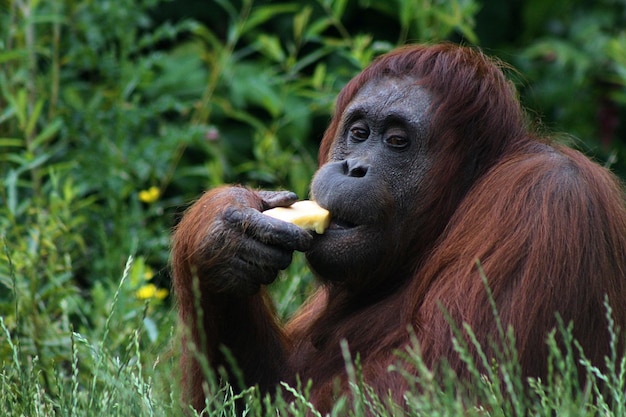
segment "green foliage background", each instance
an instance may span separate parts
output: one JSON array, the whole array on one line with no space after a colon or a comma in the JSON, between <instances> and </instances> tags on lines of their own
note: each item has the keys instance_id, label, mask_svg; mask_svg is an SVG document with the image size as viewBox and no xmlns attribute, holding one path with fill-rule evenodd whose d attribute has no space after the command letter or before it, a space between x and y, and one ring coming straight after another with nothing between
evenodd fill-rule
<instances>
[{"instance_id":1,"label":"green foliage background","mask_svg":"<svg viewBox=\"0 0 626 417\"><path fill-rule=\"evenodd\" d=\"M175 321L170 299L140 289L169 289L168 254L169 234L186 206L204 190L223 183L243 183L254 187L291 189L304 199L316 163L316 149L332 111L334 98L344 83L379 54L408 42L450 41L476 45L516 67L520 97L541 126L626 176L626 127L623 121L626 111L626 0L523 1L475 0L307 0L303 1L227 0L0 0L0 304L0 364L0 413L4 415L146 415L175 413L178 409L173 374L176 370ZM300 255L272 289L281 315L288 316L306 295L311 278Z\"/></svg>"}]
</instances>

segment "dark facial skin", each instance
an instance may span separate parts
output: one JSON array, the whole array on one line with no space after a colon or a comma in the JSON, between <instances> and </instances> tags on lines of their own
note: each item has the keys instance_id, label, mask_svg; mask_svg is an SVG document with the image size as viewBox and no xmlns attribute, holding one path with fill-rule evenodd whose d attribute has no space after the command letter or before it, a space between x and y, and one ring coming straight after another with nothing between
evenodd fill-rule
<instances>
[{"instance_id":1,"label":"dark facial skin","mask_svg":"<svg viewBox=\"0 0 626 417\"><path fill-rule=\"evenodd\" d=\"M350 287L364 291L362 284L371 282L363 278L375 274L385 276L401 273L402 265L397 265L397 259L407 259L401 253L416 232L416 213L424 210L421 204L425 178L432 161L427 144L431 96L426 90L409 77L374 80L363 86L341 116L341 122L329 161L319 169L313 180L311 188L312 198L330 211L333 219L329 228L324 234L315 237L312 248L306 255L312 268L323 280L344 282ZM395 259L394 269L389 269Z\"/></svg>"}]
</instances>

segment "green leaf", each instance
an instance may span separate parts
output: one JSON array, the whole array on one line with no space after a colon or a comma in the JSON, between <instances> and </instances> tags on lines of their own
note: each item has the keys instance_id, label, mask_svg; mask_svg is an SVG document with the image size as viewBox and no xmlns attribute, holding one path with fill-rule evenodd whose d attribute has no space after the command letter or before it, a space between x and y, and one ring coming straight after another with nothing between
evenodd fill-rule
<instances>
[{"instance_id":1,"label":"green leaf","mask_svg":"<svg viewBox=\"0 0 626 417\"><path fill-rule=\"evenodd\" d=\"M319 63L316 67L312 77L311 80L312 86L317 89L321 89L323 86L324 81L326 77L326 65L323 63Z\"/></svg>"},{"instance_id":2,"label":"green leaf","mask_svg":"<svg viewBox=\"0 0 626 417\"><path fill-rule=\"evenodd\" d=\"M32 148L37 148L56 135L62 126L63 122L61 118L57 118L47 125L41 133L36 137L32 143Z\"/></svg>"},{"instance_id":3,"label":"green leaf","mask_svg":"<svg viewBox=\"0 0 626 417\"><path fill-rule=\"evenodd\" d=\"M44 100L40 99L36 102L25 129L25 133L27 137L30 137L35 128L43 107Z\"/></svg>"},{"instance_id":4,"label":"green leaf","mask_svg":"<svg viewBox=\"0 0 626 417\"><path fill-rule=\"evenodd\" d=\"M20 147L24 145L24 140L20 138L6 138L0 137L0 147Z\"/></svg>"},{"instance_id":5,"label":"green leaf","mask_svg":"<svg viewBox=\"0 0 626 417\"><path fill-rule=\"evenodd\" d=\"M323 17L313 22L312 24L308 26L305 37L306 40L314 39L320 36L328 27L332 26L332 20L327 17Z\"/></svg>"},{"instance_id":6,"label":"green leaf","mask_svg":"<svg viewBox=\"0 0 626 417\"><path fill-rule=\"evenodd\" d=\"M283 62L285 59L285 54L281 46L280 42L279 37L263 34L258 37L257 42L259 52L260 52L271 59L279 63Z\"/></svg>"},{"instance_id":7,"label":"green leaf","mask_svg":"<svg viewBox=\"0 0 626 417\"><path fill-rule=\"evenodd\" d=\"M347 4L347 0L335 0L332 5L332 7L333 17L339 20L342 18L346 8Z\"/></svg>"},{"instance_id":8,"label":"green leaf","mask_svg":"<svg viewBox=\"0 0 626 417\"><path fill-rule=\"evenodd\" d=\"M247 33L258 26L281 14L293 13L299 10L301 6L294 4L287 3L287 4L268 5L257 7L253 9L249 18L245 22L241 31L242 34Z\"/></svg>"},{"instance_id":9,"label":"green leaf","mask_svg":"<svg viewBox=\"0 0 626 417\"><path fill-rule=\"evenodd\" d=\"M304 31L307 26L309 22L312 11L312 9L310 6L306 6L302 11L294 16L294 37L298 42L303 38Z\"/></svg>"},{"instance_id":10,"label":"green leaf","mask_svg":"<svg viewBox=\"0 0 626 417\"><path fill-rule=\"evenodd\" d=\"M8 51L1 53L0 54L0 63L4 63L13 60L21 59L22 58L28 56L28 51L25 49L16 49Z\"/></svg>"}]
</instances>

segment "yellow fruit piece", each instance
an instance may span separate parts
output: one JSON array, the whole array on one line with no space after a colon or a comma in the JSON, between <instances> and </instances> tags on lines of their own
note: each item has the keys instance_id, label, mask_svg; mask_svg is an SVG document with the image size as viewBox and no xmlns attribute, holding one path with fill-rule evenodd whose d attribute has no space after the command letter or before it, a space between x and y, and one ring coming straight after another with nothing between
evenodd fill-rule
<instances>
[{"instance_id":1,"label":"yellow fruit piece","mask_svg":"<svg viewBox=\"0 0 626 417\"><path fill-rule=\"evenodd\" d=\"M291 223L308 230L313 230L319 234L323 234L325 230L329 225L330 221L330 215L329 211L322 208L316 202L309 200L299 201L288 207L278 207L263 212L263 214Z\"/></svg>"}]
</instances>

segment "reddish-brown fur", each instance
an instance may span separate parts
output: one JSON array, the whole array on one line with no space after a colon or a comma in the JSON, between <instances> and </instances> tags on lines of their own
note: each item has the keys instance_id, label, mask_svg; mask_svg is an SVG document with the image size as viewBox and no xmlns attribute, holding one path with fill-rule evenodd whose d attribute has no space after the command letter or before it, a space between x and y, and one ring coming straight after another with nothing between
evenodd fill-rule
<instances>
[{"instance_id":1,"label":"reddish-brown fur","mask_svg":"<svg viewBox=\"0 0 626 417\"><path fill-rule=\"evenodd\" d=\"M497 64L476 50L445 44L401 48L379 59L350 82L338 97L336 112L322 142L319 155L320 165L327 161L342 112L360 87L373 78L410 74L434 96L431 143L441 161L434 173L447 186L428 191L437 196L429 210L431 222L408 244L407 259L388 259L408 265L415 273L384 298L375 302L351 299L342 286L323 285L286 327L278 323L266 291L250 297L214 295L203 289L204 271L211 267L212 259L205 256L205 240L212 222L232 200L262 208L253 191L239 189L233 197L219 189L208 192L187 212L174 234L172 266L181 319L191 330L191 339L199 344L201 331L207 342L207 356L213 367L225 364L218 347L222 343L232 350L248 382L268 391L281 380L294 383L296 375L313 381L312 400L323 412L331 407L339 386L345 388L344 361L338 344L345 338L353 354L360 354L365 379L379 393L391 392L400 401L407 384L398 373L387 373L387 367L398 359L393 351L409 345L408 325L414 328L426 363L433 367L444 358L461 377L469 375L453 349L452 334L441 307L445 308L457 323L468 322L489 356L494 356L492 340L498 331L476 261L480 261L504 325L514 327L521 368L525 376L545 376L547 359L546 336L556 325L555 313L574 325L574 334L593 363L601 365L610 348L603 300L607 294L617 325L626 328L626 216L621 188L613 175L577 152L535 137L527 128L515 92ZM184 387L188 400L200 409L203 403L202 374L186 347L183 353ZM193 298L193 277L198 276L204 320L198 325ZM471 167L468 174L459 179L461 167Z\"/></svg>"}]
</instances>

